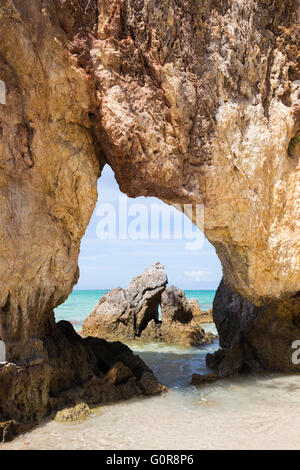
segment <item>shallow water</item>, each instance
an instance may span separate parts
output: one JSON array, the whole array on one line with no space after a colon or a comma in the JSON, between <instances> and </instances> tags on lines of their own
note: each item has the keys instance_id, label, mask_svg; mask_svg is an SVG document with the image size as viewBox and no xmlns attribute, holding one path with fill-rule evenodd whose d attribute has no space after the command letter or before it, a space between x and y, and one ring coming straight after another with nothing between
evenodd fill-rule
<instances>
[{"instance_id":1,"label":"shallow water","mask_svg":"<svg viewBox=\"0 0 300 470\"><path fill-rule=\"evenodd\" d=\"M166 449L291 449L300 447L300 415L298 411L300 403L300 375L280 375L250 376L227 380L200 388L188 385L193 372L205 372L205 357L206 351L217 349L217 343L203 348L185 348L174 346L138 343L131 347L138 353L154 371L162 383L168 385L170 391L162 396L132 400L95 409L91 417L85 421L77 424L63 424L50 421L10 443L3 445L2 449ZM206 329L212 330L213 325L206 325Z\"/></svg>"}]
</instances>

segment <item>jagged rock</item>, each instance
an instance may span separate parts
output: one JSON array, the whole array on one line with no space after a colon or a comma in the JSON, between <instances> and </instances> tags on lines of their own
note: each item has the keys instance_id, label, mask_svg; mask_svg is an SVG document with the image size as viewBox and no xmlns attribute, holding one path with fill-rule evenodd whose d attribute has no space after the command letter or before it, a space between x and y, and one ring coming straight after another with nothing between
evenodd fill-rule
<instances>
[{"instance_id":1,"label":"jagged rock","mask_svg":"<svg viewBox=\"0 0 300 470\"><path fill-rule=\"evenodd\" d=\"M159 263L155 263L150 270L146 269L144 273L132 279L127 289L117 288L103 296L90 314L84 322L82 329L82 333L85 337L89 335L109 339L133 339L141 334L151 319L158 321L158 309L161 299L161 295L164 290L167 283L167 277L163 266Z\"/></svg>"},{"instance_id":2,"label":"jagged rock","mask_svg":"<svg viewBox=\"0 0 300 470\"><path fill-rule=\"evenodd\" d=\"M245 370L260 371L265 369L273 370L300 371L300 364L293 363L292 356L295 351L291 345L300 338L300 295L278 302L274 302L267 306L257 307L241 297L227 286L223 279L217 290L213 305L213 316L219 335L221 349L215 353L207 355L207 366L217 371L222 376L232 375Z\"/></svg>"},{"instance_id":3,"label":"jagged rock","mask_svg":"<svg viewBox=\"0 0 300 470\"><path fill-rule=\"evenodd\" d=\"M55 416L55 421L63 423L66 422L76 422L81 421L87 418L91 415L91 410L87 404L83 402L78 404L73 407L64 409L57 412Z\"/></svg>"},{"instance_id":4,"label":"jagged rock","mask_svg":"<svg viewBox=\"0 0 300 470\"><path fill-rule=\"evenodd\" d=\"M191 322L193 316L192 309L187 300L185 296L183 291L173 286L169 286L163 293L161 299L161 303L162 321L165 325L167 324L171 324L175 322L179 322L183 324Z\"/></svg>"},{"instance_id":5,"label":"jagged rock","mask_svg":"<svg viewBox=\"0 0 300 470\"><path fill-rule=\"evenodd\" d=\"M142 333L141 338L145 340L158 341L175 344L180 344L186 346L198 346L204 344L212 344L217 337L210 332L206 333L198 321L198 317L194 318L192 313L192 309L188 301L185 296L183 291L173 286L169 286L163 293L161 297L161 303L162 321L160 322L154 319L149 323Z\"/></svg>"},{"instance_id":6,"label":"jagged rock","mask_svg":"<svg viewBox=\"0 0 300 470\"><path fill-rule=\"evenodd\" d=\"M10 363L0 365L0 428L3 440L14 436L20 430L24 429L24 423L32 426L49 414L77 404L82 401L91 406L141 395L154 395L164 391L165 387L161 386L152 372L139 357L135 355L128 347L119 342L109 343L103 339L93 338L84 339L77 334L69 322L62 321L57 324L55 336L47 336L44 340L44 347L48 354L48 359L40 364L29 366L23 366ZM14 416L16 423L5 423L10 416Z\"/></svg>"},{"instance_id":7,"label":"jagged rock","mask_svg":"<svg viewBox=\"0 0 300 470\"><path fill-rule=\"evenodd\" d=\"M206 332L201 326L202 325L192 321L188 323L183 323L176 321L171 324L160 322L157 323L152 320L141 334L141 339L151 341L158 341L173 344L179 344L185 346L197 346L207 344L211 344L216 340L217 336L210 332Z\"/></svg>"},{"instance_id":8,"label":"jagged rock","mask_svg":"<svg viewBox=\"0 0 300 470\"><path fill-rule=\"evenodd\" d=\"M104 163L108 162L114 171L121 190L131 196L156 196L169 203L205 204L205 234L215 247L222 264L225 280L232 289L257 307L266 306L266 310L259 310L258 325L266 320L265 337L270 334L274 350L282 350L284 341L298 331L297 325L287 321L288 335L272 333L277 316L280 331L284 312L297 307L294 297L299 290L299 141L300 126L299 97L299 11L298 2L229 0L202 2L195 0L160 0L155 2L139 0L48 0L40 1L2 0L0 7L0 78L6 85L5 104L0 104L0 339L6 343L6 359L22 366L39 358L40 386L46 390L43 398L47 403L47 351L41 339L58 335L52 310L65 300L78 279L78 259L80 243L97 200L97 181ZM23 388L30 395L30 381L23 381ZM256 344L256 352L264 360L265 352ZM9 400L3 404L4 412L13 408ZM27 406L23 414L31 413Z\"/></svg>"},{"instance_id":9,"label":"jagged rock","mask_svg":"<svg viewBox=\"0 0 300 470\"><path fill-rule=\"evenodd\" d=\"M196 298L192 298L187 301L189 305L192 310L193 318L197 320L198 323L209 323L213 322L212 313L212 308L208 311L201 311L200 306Z\"/></svg>"},{"instance_id":10,"label":"jagged rock","mask_svg":"<svg viewBox=\"0 0 300 470\"><path fill-rule=\"evenodd\" d=\"M167 278L163 266L159 263L155 263L150 271L146 270L143 275L138 276L133 279L127 289L118 288L106 294L100 300L97 305L83 323L82 336L91 336L108 339L132 340L138 338L145 340L158 341L189 346L193 346L212 343L216 337L211 333L205 333L197 319L193 319L192 310L182 290L178 289L173 286L166 288ZM162 321L159 321L158 307L161 302Z\"/></svg>"},{"instance_id":11,"label":"jagged rock","mask_svg":"<svg viewBox=\"0 0 300 470\"><path fill-rule=\"evenodd\" d=\"M188 303L192 311L193 316L199 316L201 315L201 311L200 306L196 298L190 298L189 300L188 298Z\"/></svg>"},{"instance_id":12,"label":"jagged rock","mask_svg":"<svg viewBox=\"0 0 300 470\"><path fill-rule=\"evenodd\" d=\"M10 420L8 421L0 422L0 443L4 443L9 441L11 440L20 434L24 433L30 430L31 426L28 424L21 423L14 420Z\"/></svg>"}]
</instances>

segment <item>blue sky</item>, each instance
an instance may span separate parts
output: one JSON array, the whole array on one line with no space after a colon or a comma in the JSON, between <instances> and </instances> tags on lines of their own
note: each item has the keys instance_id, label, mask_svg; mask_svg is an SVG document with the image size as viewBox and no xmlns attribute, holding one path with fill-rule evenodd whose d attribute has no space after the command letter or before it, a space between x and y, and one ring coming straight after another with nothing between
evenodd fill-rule
<instances>
[{"instance_id":1,"label":"blue sky","mask_svg":"<svg viewBox=\"0 0 300 470\"><path fill-rule=\"evenodd\" d=\"M187 250L187 243L192 241L185 239L176 239L176 225L171 217L171 229L169 239L162 239L161 232L158 240L150 239L152 219L148 218L148 227L142 224L139 228L144 227L143 235L144 239L119 239L119 225L118 221L119 213L119 199L122 195L110 167L106 165L98 182L98 202L81 244L81 250L79 259L80 279L75 289L110 289L118 286L126 287L132 277L143 272L146 267L150 267L156 261L160 261L165 267L170 284L174 284L183 289L216 289L222 275L221 265L216 255L214 247L204 238L201 248L194 250ZM136 224L140 213L133 214L136 204L143 204L142 208L150 214L151 205L155 204L167 208L166 204L155 198L146 198L142 197L131 199L124 195L130 215L127 219L129 225ZM103 233L103 225L108 230L107 219L109 209L115 208L116 222L114 227L114 216L112 212L109 220L111 233L116 231L117 239L99 239L98 233ZM202 233L193 226L193 236L203 238ZM191 224L188 218L182 217L184 224Z\"/></svg>"}]
</instances>

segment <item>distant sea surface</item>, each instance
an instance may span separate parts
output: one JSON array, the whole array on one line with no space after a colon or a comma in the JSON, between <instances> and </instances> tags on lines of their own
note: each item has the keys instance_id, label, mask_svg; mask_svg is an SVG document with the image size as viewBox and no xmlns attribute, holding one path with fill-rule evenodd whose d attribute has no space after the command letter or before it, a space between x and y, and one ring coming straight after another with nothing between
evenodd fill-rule
<instances>
[{"instance_id":1,"label":"distant sea surface","mask_svg":"<svg viewBox=\"0 0 300 470\"><path fill-rule=\"evenodd\" d=\"M109 290L74 290L64 304L55 309L55 313L56 321L67 320L74 324L75 329L80 329L83 322L88 315L98 302ZM215 290L185 290L185 294L188 299L193 297L198 300L201 310L207 310L211 308L215 293Z\"/></svg>"}]
</instances>

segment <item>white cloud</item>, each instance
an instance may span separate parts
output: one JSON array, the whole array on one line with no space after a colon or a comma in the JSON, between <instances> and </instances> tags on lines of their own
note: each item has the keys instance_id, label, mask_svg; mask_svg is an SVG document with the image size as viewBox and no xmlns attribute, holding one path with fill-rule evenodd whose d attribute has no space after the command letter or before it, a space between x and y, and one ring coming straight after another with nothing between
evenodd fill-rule
<instances>
[{"instance_id":1,"label":"white cloud","mask_svg":"<svg viewBox=\"0 0 300 470\"><path fill-rule=\"evenodd\" d=\"M211 273L206 271L200 270L196 270L192 271L185 271L185 275L188 277L193 279L194 281L209 280Z\"/></svg>"}]
</instances>

